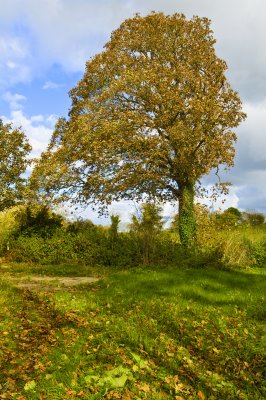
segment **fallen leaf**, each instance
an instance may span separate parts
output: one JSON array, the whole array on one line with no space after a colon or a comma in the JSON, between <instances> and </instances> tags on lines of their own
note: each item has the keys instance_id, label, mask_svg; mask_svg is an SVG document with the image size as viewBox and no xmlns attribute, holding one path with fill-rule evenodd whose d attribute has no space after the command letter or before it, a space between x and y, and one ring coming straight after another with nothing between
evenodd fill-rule
<instances>
[{"instance_id":1,"label":"fallen leaf","mask_svg":"<svg viewBox=\"0 0 266 400\"><path fill-rule=\"evenodd\" d=\"M198 395L200 400L205 400L205 396L202 391L198 391Z\"/></svg>"},{"instance_id":2,"label":"fallen leaf","mask_svg":"<svg viewBox=\"0 0 266 400\"><path fill-rule=\"evenodd\" d=\"M33 380L29 382L28 382L24 385L24 389L25 391L29 391L34 390L36 386L36 382Z\"/></svg>"},{"instance_id":3,"label":"fallen leaf","mask_svg":"<svg viewBox=\"0 0 266 400\"><path fill-rule=\"evenodd\" d=\"M75 395L76 395L76 391L74 390L69 390L66 392L66 396L69 397L71 397Z\"/></svg>"},{"instance_id":4,"label":"fallen leaf","mask_svg":"<svg viewBox=\"0 0 266 400\"><path fill-rule=\"evenodd\" d=\"M139 385L139 389L144 392L147 393L151 390L150 389L149 385L144 383L144 384Z\"/></svg>"}]
</instances>

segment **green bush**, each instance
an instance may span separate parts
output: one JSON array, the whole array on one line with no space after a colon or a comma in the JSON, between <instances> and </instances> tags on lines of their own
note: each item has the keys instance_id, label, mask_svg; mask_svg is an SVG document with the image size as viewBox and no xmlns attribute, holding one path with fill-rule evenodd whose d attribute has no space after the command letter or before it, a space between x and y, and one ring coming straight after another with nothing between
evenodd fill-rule
<instances>
[{"instance_id":1,"label":"green bush","mask_svg":"<svg viewBox=\"0 0 266 400\"><path fill-rule=\"evenodd\" d=\"M253 250L253 255L256 262L256 265L260 267L266 267L266 241L262 241L255 244Z\"/></svg>"},{"instance_id":2,"label":"green bush","mask_svg":"<svg viewBox=\"0 0 266 400\"><path fill-rule=\"evenodd\" d=\"M77 221L68 223L59 216L42 207L31 208L19 206L0 214L0 249L3 255L14 261L48 264L73 263L94 266L108 266L120 268L128 268L143 265L159 265L192 266L196 268L202 268L208 265L220 268L227 267L250 267L254 265L262 267L266 265L266 252L265 229L251 226L242 226L235 229L229 229L216 230L205 209L201 207L198 212L198 223L199 231L198 250L193 252L184 251L179 242L178 234L172 229L162 230L162 220L157 210L153 207L142 209L143 213L140 219L133 219L129 232L118 232L119 218L112 215L110 228L95 225L90 221Z\"/></svg>"},{"instance_id":3,"label":"green bush","mask_svg":"<svg viewBox=\"0 0 266 400\"><path fill-rule=\"evenodd\" d=\"M30 237L34 236L41 237L52 237L58 229L62 227L64 223L63 217L54 213L47 207L40 205L20 205L11 208L0 213L0 251L2 255L9 248L11 243L22 235L25 237Z\"/></svg>"},{"instance_id":4,"label":"green bush","mask_svg":"<svg viewBox=\"0 0 266 400\"><path fill-rule=\"evenodd\" d=\"M58 231L55 235L49 238L44 238L40 236L24 236L22 235L12 242L10 251L8 255L12 260L20 262L30 262L42 264L52 264L73 261L78 261L73 250L73 244L72 235L66 233L62 231Z\"/></svg>"}]
</instances>

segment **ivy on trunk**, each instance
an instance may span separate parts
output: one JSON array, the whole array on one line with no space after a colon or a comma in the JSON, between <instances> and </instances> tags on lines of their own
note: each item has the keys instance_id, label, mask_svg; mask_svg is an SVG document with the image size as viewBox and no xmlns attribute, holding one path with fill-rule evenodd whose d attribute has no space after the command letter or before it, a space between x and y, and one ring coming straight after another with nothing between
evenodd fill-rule
<instances>
[{"instance_id":1,"label":"ivy on trunk","mask_svg":"<svg viewBox=\"0 0 266 400\"><path fill-rule=\"evenodd\" d=\"M194 209L194 184L188 184L180 187L179 204L179 233L181 242L186 248L190 248L195 246L196 242L196 219Z\"/></svg>"}]
</instances>

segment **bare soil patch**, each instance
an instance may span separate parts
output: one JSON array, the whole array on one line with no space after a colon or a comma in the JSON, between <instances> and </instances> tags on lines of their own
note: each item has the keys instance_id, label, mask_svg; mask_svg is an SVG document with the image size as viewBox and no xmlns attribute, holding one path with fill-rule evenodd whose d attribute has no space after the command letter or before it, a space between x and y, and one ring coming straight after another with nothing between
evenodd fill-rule
<instances>
[{"instance_id":1,"label":"bare soil patch","mask_svg":"<svg viewBox=\"0 0 266 400\"><path fill-rule=\"evenodd\" d=\"M33 290L51 291L55 291L62 290L63 287L74 287L78 285L93 283L99 280L95 277L69 277L39 276L32 276L27 279L24 277L20 279L13 278L12 280L17 287L22 288Z\"/></svg>"}]
</instances>

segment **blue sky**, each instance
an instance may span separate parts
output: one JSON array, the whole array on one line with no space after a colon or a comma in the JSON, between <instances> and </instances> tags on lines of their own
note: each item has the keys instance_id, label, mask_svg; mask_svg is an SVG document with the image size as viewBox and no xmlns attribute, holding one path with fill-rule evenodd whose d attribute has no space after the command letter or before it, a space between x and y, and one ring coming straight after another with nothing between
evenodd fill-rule
<instances>
[{"instance_id":1,"label":"blue sky","mask_svg":"<svg viewBox=\"0 0 266 400\"><path fill-rule=\"evenodd\" d=\"M241 209L260 211L266 213L266 48L265 44L266 30L266 4L264 0L225 0L221 1L205 0L97 0L10 0L1 2L0 29L0 116L5 121L11 121L16 125L21 125L32 143L34 156L38 156L48 143L55 122L58 116L66 116L70 105L68 91L82 78L86 60L102 50L112 31L125 19L131 17L139 11L143 16L153 10L167 13L182 12L189 18L193 15L206 16L212 20L212 26L217 43L216 48L217 54L228 63L228 79L235 90L239 91L248 118L237 130L238 137L236 162L234 168L225 176L233 185L224 207L235 206ZM121 203L112 205L111 211L120 213L123 219L127 220L131 205ZM97 216L88 209L85 215L98 222ZM173 213L172 207L168 206L164 209L166 215ZM206 177L205 182L211 183L212 177Z\"/></svg>"}]
</instances>

